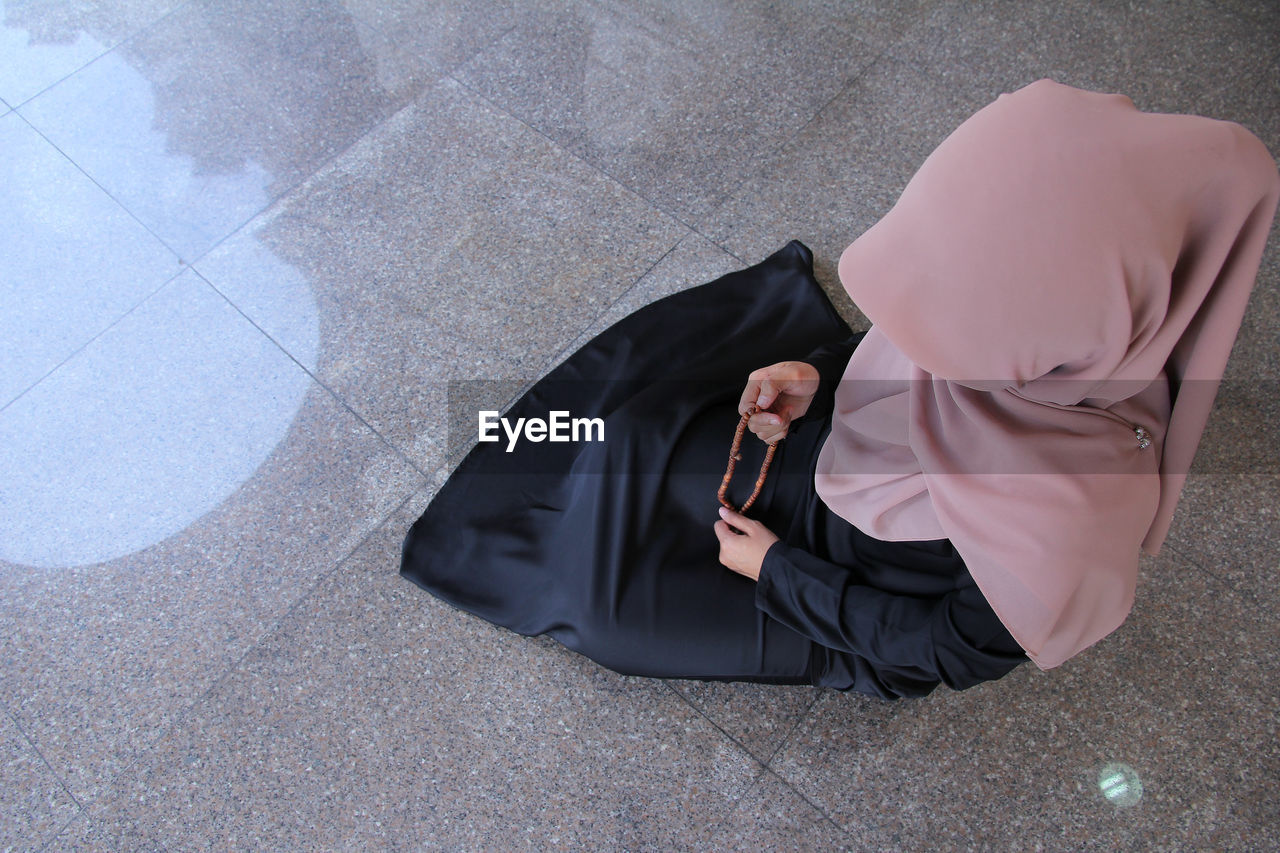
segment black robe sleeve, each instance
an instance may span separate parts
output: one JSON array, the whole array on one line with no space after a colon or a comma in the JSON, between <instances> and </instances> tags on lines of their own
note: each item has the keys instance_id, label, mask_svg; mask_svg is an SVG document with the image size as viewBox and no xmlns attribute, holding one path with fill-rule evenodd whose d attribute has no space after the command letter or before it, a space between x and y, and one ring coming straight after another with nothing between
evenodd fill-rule
<instances>
[{"instance_id":1,"label":"black robe sleeve","mask_svg":"<svg viewBox=\"0 0 1280 853\"><path fill-rule=\"evenodd\" d=\"M858 332L851 337L824 345L814 350L803 360L816 368L820 377L820 387L804 415L794 421L798 424L810 422L821 423L832 410L834 392L844 373L852 353L866 332Z\"/></svg>"},{"instance_id":2,"label":"black robe sleeve","mask_svg":"<svg viewBox=\"0 0 1280 853\"><path fill-rule=\"evenodd\" d=\"M917 597L889 592L856 583L853 572L779 541L765 555L756 591L757 606L771 617L822 646L861 657L877 671L902 672L912 684L944 683L957 691L1002 676L1027 659L966 571L953 590L938 598ZM929 688L910 693L927 693Z\"/></svg>"}]
</instances>

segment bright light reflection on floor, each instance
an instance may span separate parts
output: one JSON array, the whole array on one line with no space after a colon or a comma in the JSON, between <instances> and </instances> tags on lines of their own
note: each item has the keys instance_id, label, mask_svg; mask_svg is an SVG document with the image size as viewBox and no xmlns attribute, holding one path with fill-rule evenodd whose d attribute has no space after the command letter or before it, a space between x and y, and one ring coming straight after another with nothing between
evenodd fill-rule
<instances>
[{"instance_id":1,"label":"bright light reflection on floor","mask_svg":"<svg viewBox=\"0 0 1280 853\"><path fill-rule=\"evenodd\" d=\"M1142 783L1136 771L1128 765L1121 763L1109 763L1102 768L1098 776L1098 786L1104 798L1117 807L1130 807L1136 805L1141 799L1143 792Z\"/></svg>"},{"instance_id":2,"label":"bright light reflection on floor","mask_svg":"<svg viewBox=\"0 0 1280 853\"><path fill-rule=\"evenodd\" d=\"M249 481L287 434L312 382L302 366L313 367L318 346L318 312L310 287L298 272L249 239L231 261L203 259L168 283L154 275L157 264L130 266L149 241L129 241L103 224L114 205L12 113L0 129L24 143L22 169L0 169L0 197L11 208L0 233L0 247L22 247L0 254L0 297L7 308L4 348L24 357L0 360L0 560L47 568L92 564L134 553L180 532ZM91 65L115 95L109 108L72 97L58 108L98 115L103 139L128 141L123 154L97 142L81 146L101 163L110 162L114 181L124 187L162 187L159 193L136 191L128 200L163 221L163 229L190 243L209 243L214 213L236 204L251 212L266 205L268 172L252 159L222 174L200 173L192 157L170 149L151 82L114 53ZM68 233L78 237L76 263L62 263ZM274 343L240 314L237 306L271 331ZM213 287L201 277L206 260ZM214 289L224 287L235 307ZM99 249L99 259L81 257Z\"/></svg>"}]
</instances>

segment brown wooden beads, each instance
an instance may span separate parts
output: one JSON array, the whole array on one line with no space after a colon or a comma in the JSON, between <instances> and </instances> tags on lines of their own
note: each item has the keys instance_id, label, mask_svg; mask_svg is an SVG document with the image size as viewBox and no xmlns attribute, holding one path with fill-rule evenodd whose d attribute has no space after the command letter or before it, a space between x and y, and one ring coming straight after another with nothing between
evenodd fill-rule
<instances>
[{"instance_id":1,"label":"brown wooden beads","mask_svg":"<svg viewBox=\"0 0 1280 853\"><path fill-rule=\"evenodd\" d=\"M741 461L740 446L751 416L760 410L753 404L742 416L736 429L730 451L727 469L718 492L718 499L723 506L735 512L744 513L750 508L759 495L765 482L770 465L777 448L777 442L768 444L766 454L761 466L758 478L750 496L740 508L735 508L727 498L726 494L734 473L737 462Z\"/></svg>"}]
</instances>

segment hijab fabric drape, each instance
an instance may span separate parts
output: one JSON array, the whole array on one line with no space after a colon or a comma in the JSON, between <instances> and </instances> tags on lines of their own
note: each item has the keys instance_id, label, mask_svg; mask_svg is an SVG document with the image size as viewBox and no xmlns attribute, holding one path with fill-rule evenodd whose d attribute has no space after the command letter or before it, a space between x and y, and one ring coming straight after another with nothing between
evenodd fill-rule
<instances>
[{"instance_id":1,"label":"hijab fabric drape","mask_svg":"<svg viewBox=\"0 0 1280 853\"><path fill-rule=\"evenodd\" d=\"M989 602L1011 633L1042 669L1056 666L1119 627L1132 607L1140 547L1155 555L1164 539L1252 289L1280 190L1275 164L1263 144L1238 124L1193 116L1142 113L1124 96L1087 92L1043 80L996 100L963 123L923 164L891 211L843 252L839 266L840 280L874 326L854 353L838 390L832 430L817 463L817 492L833 511L874 537L890 540L951 539Z\"/></svg>"}]
</instances>

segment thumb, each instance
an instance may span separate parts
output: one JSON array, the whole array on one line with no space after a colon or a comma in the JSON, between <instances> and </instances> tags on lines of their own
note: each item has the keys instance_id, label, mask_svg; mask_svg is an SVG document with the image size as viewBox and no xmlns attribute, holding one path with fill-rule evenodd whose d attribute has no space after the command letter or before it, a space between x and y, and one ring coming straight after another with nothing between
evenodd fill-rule
<instances>
[{"instance_id":1,"label":"thumb","mask_svg":"<svg viewBox=\"0 0 1280 853\"><path fill-rule=\"evenodd\" d=\"M756 402L757 406L762 410L766 410L775 400L778 394L779 390L775 382L771 379L766 379L761 382L760 392Z\"/></svg>"},{"instance_id":2,"label":"thumb","mask_svg":"<svg viewBox=\"0 0 1280 853\"><path fill-rule=\"evenodd\" d=\"M751 522L747 517L722 506L719 511L720 516L729 527L746 533Z\"/></svg>"}]
</instances>

